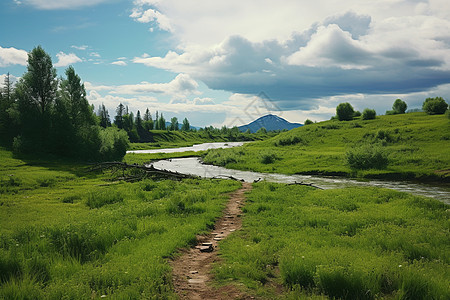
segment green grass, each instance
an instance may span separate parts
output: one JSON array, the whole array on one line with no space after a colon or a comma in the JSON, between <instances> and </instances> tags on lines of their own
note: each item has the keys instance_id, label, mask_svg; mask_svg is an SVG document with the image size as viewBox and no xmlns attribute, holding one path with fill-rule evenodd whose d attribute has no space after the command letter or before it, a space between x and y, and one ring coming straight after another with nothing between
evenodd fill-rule
<instances>
[{"instance_id":1,"label":"green grass","mask_svg":"<svg viewBox=\"0 0 450 300\"><path fill-rule=\"evenodd\" d=\"M284 298L297 299L305 297L317 298L326 297L341 299L449 299L450 293L448 286L450 255L449 206L435 200L380 188L353 188L330 190L319 190L302 186L291 186L263 182L254 185L254 189L247 196L243 218L243 229L221 242L221 262L216 264L214 268L216 278L222 284L233 283L243 285L253 293L265 298ZM278 284L284 286L284 295L279 295L274 287Z\"/></svg>"},{"instance_id":2,"label":"green grass","mask_svg":"<svg viewBox=\"0 0 450 300\"><path fill-rule=\"evenodd\" d=\"M341 121L333 120L313 124L282 133L275 137L266 140L245 145L239 148L210 150L204 158L205 162L236 169L289 174L312 174L339 175L375 178L450 180L450 120L444 115L431 116L424 113L412 113L402 115L380 116L373 120L365 120ZM346 159L348 152L365 145L382 148L388 159L387 167L370 169L351 168Z\"/></svg>"},{"instance_id":3,"label":"green grass","mask_svg":"<svg viewBox=\"0 0 450 300\"><path fill-rule=\"evenodd\" d=\"M242 133L238 136L228 136L220 132L220 130L215 130L218 132L196 131L188 132L178 131L156 130L151 130L150 132L154 141L147 143L131 143L131 148L128 150L142 150L153 149L168 148L187 147L196 144L211 142L249 141L260 140L278 135L278 133L273 132L253 134Z\"/></svg>"},{"instance_id":4,"label":"green grass","mask_svg":"<svg viewBox=\"0 0 450 300\"><path fill-rule=\"evenodd\" d=\"M117 299L176 299L171 282L171 271L167 260L177 254L177 249L191 245L195 242L196 235L211 229L216 218L220 215L227 199L226 194L238 188L240 184L231 181L213 180L154 181L150 180L134 183L112 182L107 174L85 173L83 165L61 161L42 161L38 159L18 159L13 157L10 152L0 148L0 179L2 183L0 193L0 299L78 299L99 298L103 295Z\"/></svg>"}]
</instances>

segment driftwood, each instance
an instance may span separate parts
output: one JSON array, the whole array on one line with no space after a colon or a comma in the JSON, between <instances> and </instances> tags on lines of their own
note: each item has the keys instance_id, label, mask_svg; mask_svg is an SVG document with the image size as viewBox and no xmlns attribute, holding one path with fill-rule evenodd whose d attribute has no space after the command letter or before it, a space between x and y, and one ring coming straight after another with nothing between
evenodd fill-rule
<instances>
[{"instance_id":1,"label":"driftwood","mask_svg":"<svg viewBox=\"0 0 450 300\"><path fill-rule=\"evenodd\" d=\"M153 165L148 166L135 164L129 164L121 162L103 162L90 167L88 171L111 171L114 175L121 171L122 176L115 178L119 180L132 181L138 181L149 177L153 177L173 179L200 178L197 176L191 175L174 172L168 170L160 169L155 168Z\"/></svg>"},{"instance_id":2,"label":"driftwood","mask_svg":"<svg viewBox=\"0 0 450 300\"><path fill-rule=\"evenodd\" d=\"M319 189L324 190L323 188L313 185L313 183L307 183L299 182L295 181L294 183L290 183L287 185L299 185L308 186Z\"/></svg>"},{"instance_id":3,"label":"driftwood","mask_svg":"<svg viewBox=\"0 0 450 300\"><path fill-rule=\"evenodd\" d=\"M235 177L226 175L218 175L211 178L212 179L223 179L225 178L230 179L235 181L244 182L244 180L243 179L239 179Z\"/></svg>"}]
</instances>

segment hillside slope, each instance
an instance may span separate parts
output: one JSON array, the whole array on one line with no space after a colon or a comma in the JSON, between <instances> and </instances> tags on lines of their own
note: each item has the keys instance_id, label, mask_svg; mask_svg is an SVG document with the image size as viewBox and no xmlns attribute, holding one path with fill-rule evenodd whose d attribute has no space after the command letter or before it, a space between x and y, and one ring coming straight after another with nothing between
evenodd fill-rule
<instances>
[{"instance_id":1,"label":"hillside slope","mask_svg":"<svg viewBox=\"0 0 450 300\"><path fill-rule=\"evenodd\" d=\"M267 140L246 145L240 148L211 151L204 157L205 162L237 169L290 174L316 174L354 176L376 178L412 179L416 178L434 180L450 181L450 120L444 115L435 115L431 116L424 113L412 113L403 115L381 116L374 120L364 120L342 121L332 120L309 125L294 129ZM385 169L355 170L348 167L346 159L346 152L365 144L381 147L388 155L389 163Z\"/></svg>"}]
</instances>

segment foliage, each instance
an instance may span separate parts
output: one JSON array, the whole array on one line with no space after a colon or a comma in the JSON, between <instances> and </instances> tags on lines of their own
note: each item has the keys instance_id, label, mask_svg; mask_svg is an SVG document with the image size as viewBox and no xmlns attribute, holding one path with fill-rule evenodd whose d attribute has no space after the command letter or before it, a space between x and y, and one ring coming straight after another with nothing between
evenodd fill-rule
<instances>
[{"instance_id":1,"label":"foliage","mask_svg":"<svg viewBox=\"0 0 450 300\"><path fill-rule=\"evenodd\" d=\"M1 194L0 227L0 299L85 299L105 297L117 299L175 299L172 285L168 258L175 256L178 249L192 245L195 241L196 235L205 233L221 214L228 193L240 187L238 182L221 180L145 181L134 183L112 183L106 175L85 173L84 165L70 164L65 161L23 160L13 158L12 153L0 148L0 187L11 180L11 185ZM53 183L51 188L40 186L37 179L43 179ZM181 209L173 212L173 204Z\"/></svg>"},{"instance_id":2,"label":"foliage","mask_svg":"<svg viewBox=\"0 0 450 300\"><path fill-rule=\"evenodd\" d=\"M353 108L351 104L347 102L343 103L340 103L336 108L336 115L339 121L348 121L353 119L355 113Z\"/></svg>"},{"instance_id":3,"label":"foliage","mask_svg":"<svg viewBox=\"0 0 450 300\"><path fill-rule=\"evenodd\" d=\"M404 114L406 112L407 106L406 102L405 102L400 99L396 99L394 103L393 104L392 108L394 113L397 114Z\"/></svg>"},{"instance_id":4,"label":"foliage","mask_svg":"<svg viewBox=\"0 0 450 300\"><path fill-rule=\"evenodd\" d=\"M436 97L434 98L427 98L423 103L422 109L428 114L432 115L437 114L443 114L447 111L448 105L442 97Z\"/></svg>"},{"instance_id":5,"label":"foliage","mask_svg":"<svg viewBox=\"0 0 450 300\"><path fill-rule=\"evenodd\" d=\"M304 123L304 125L309 125L315 123L309 119L306 119Z\"/></svg>"},{"instance_id":6,"label":"foliage","mask_svg":"<svg viewBox=\"0 0 450 300\"><path fill-rule=\"evenodd\" d=\"M443 299L448 297L449 256L448 223L448 205L432 199L380 188L348 188L329 190L319 190L308 187L261 182L254 185L253 190L249 193L244 207L243 228L223 241L220 246L222 260L214 267L215 276L221 283L243 285L262 298L315 299L321 295L336 299ZM280 288L273 288L281 282L284 286L285 295L278 295Z\"/></svg>"},{"instance_id":7,"label":"foliage","mask_svg":"<svg viewBox=\"0 0 450 300\"><path fill-rule=\"evenodd\" d=\"M118 128L109 127L108 128L100 130L101 147L100 148L99 153L101 156L102 160L109 161L117 160L121 160L124 156L128 147L129 142L128 137L125 131L117 129Z\"/></svg>"},{"instance_id":8,"label":"foliage","mask_svg":"<svg viewBox=\"0 0 450 300\"><path fill-rule=\"evenodd\" d=\"M385 169L387 166L389 161L387 155L385 151L382 147L376 145L370 144L366 144L361 146L352 148L346 151L346 160L348 165L353 169L365 170L368 169Z\"/></svg>"},{"instance_id":9,"label":"foliage","mask_svg":"<svg viewBox=\"0 0 450 300\"><path fill-rule=\"evenodd\" d=\"M8 83L7 99L0 102L0 109L6 111L6 114L0 113L0 135L5 137L6 145L13 148L15 152L21 154L52 155L69 157L84 160L102 160L100 149L104 148L100 134L100 127L91 107L87 101L85 88L73 67L66 68L66 78L58 79L50 57L39 45L29 53L27 71L14 88ZM102 117L99 123L104 127L108 127L109 117L103 105L100 109ZM120 157L116 155L116 159L121 159L125 153L122 149L111 149L116 153L124 153ZM8 120L9 126L1 125Z\"/></svg>"},{"instance_id":10,"label":"foliage","mask_svg":"<svg viewBox=\"0 0 450 300\"><path fill-rule=\"evenodd\" d=\"M362 117L363 120L371 120L376 118L376 111L374 109L370 109L366 108L363 112Z\"/></svg>"}]
</instances>

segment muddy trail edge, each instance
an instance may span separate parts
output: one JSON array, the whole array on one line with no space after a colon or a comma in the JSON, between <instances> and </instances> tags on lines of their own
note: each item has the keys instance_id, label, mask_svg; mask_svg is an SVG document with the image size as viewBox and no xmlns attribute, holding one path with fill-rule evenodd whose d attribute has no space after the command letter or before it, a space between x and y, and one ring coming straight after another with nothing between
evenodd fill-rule
<instances>
[{"instance_id":1,"label":"muddy trail edge","mask_svg":"<svg viewBox=\"0 0 450 300\"><path fill-rule=\"evenodd\" d=\"M240 291L234 286L226 286L218 288L213 287L209 284L213 278L211 271L212 263L218 261L218 242L226 237L233 232L240 229L242 225L241 214L241 207L245 199L245 192L251 190L252 186L251 183L243 182L242 187L236 191L232 193L221 218L216 221L215 228L210 234L197 237L198 245L193 248L183 250L183 254L171 262L173 272L172 279L175 290L180 299L254 299L254 298Z\"/></svg>"}]
</instances>

